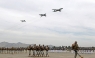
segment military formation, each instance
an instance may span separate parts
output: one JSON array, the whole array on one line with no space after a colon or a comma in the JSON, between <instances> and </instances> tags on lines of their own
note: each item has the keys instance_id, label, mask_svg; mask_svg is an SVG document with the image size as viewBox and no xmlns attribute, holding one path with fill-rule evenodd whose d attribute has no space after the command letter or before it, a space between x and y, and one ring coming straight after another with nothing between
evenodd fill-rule
<instances>
[{"instance_id":1,"label":"military formation","mask_svg":"<svg viewBox=\"0 0 95 58\"><path fill-rule=\"evenodd\" d=\"M31 46L33 45L29 45L28 47L12 47L10 48L6 47L8 48L4 47L0 47L0 54L16 54L23 53L27 53L27 50L29 52L29 56L38 57L49 57L48 51L49 49L48 44L47 46L43 45L38 44L40 45L33 44L35 45Z\"/></svg>"},{"instance_id":2,"label":"military formation","mask_svg":"<svg viewBox=\"0 0 95 58\"><path fill-rule=\"evenodd\" d=\"M24 52L25 48L21 47L12 47L10 48L6 47L8 48L4 47L0 47L0 54L15 54Z\"/></svg>"},{"instance_id":3,"label":"military formation","mask_svg":"<svg viewBox=\"0 0 95 58\"><path fill-rule=\"evenodd\" d=\"M30 46L28 47L28 50L29 50L29 56L33 56L33 57L49 57L48 53L49 47L48 46L41 45L39 44L39 45L34 44L33 46L30 45ZM31 54L33 54L31 55ZM31 53L32 52L32 53Z\"/></svg>"},{"instance_id":4,"label":"military formation","mask_svg":"<svg viewBox=\"0 0 95 58\"><path fill-rule=\"evenodd\" d=\"M95 48L93 47L80 47L79 50L79 52L83 54L84 53L94 53L95 52Z\"/></svg>"}]
</instances>

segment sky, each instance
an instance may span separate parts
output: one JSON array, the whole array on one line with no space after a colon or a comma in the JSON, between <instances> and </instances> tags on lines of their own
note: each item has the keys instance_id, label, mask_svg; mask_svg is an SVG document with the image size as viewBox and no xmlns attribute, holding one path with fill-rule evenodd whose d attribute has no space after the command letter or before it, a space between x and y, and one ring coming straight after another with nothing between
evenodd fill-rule
<instances>
[{"instance_id":1,"label":"sky","mask_svg":"<svg viewBox=\"0 0 95 58\"><path fill-rule=\"evenodd\" d=\"M5 42L15 43L20 42L28 44L40 44L60 46L70 46L76 41L77 41L79 46L95 46L95 0L0 0L0 42L6 41ZM61 12L53 12L52 8L53 9L60 9L58 8L63 8ZM45 14L46 12L46 17L40 17L39 13L40 14ZM26 22L22 22L19 20L26 20Z\"/></svg>"}]
</instances>

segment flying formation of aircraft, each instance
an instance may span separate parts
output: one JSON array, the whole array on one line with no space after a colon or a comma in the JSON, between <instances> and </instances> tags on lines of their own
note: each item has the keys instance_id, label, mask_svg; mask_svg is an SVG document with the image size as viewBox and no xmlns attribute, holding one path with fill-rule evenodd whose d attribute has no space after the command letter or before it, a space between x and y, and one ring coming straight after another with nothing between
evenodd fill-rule
<instances>
[{"instance_id":1,"label":"flying formation of aircraft","mask_svg":"<svg viewBox=\"0 0 95 58\"><path fill-rule=\"evenodd\" d=\"M60 9L51 9L55 11L52 12L56 12L59 11L60 13L63 8L58 8ZM46 13L44 14L39 14L42 18L43 16L46 17L47 16ZM26 20L19 20L22 22L26 22Z\"/></svg>"},{"instance_id":2,"label":"flying formation of aircraft","mask_svg":"<svg viewBox=\"0 0 95 58\"><path fill-rule=\"evenodd\" d=\"M39 14L41 17L44 16L46 17L46 13L44 14Z\"/></svg>"},{"instance_id":3,"label":"flying formation of aircraft","mask_svg":"<svg viewBox=\"0 0 95 58\"><path fill-rule=\"evenodd\" d=\"M57 12L58 10L60 13L63 8L58 8L60 9L53 9L52 8L53 12ZM44 16L46 17L46 13L44 14L39 14L41 17Z\"/></svg>"},{"instance_id":4,"label":"flying formation of aircraft","mask_svg":"<svg viewBox=\"0 0 95 58\"><path fill-rule=\"evenodd\" d=\"M21 22L27 22L25 20L21 20Z\"/></svg>"},{"instance_id":5,"label":"flying formation of aircraft","mask_svg":"<svg viewBox=\"0 0 95 58\"><path fill-rule=\"evenodd\" d=\"M61 9L53 9L52 8L53 12L57 12L58 10L60 13L63 8L59 8Z\"/></svg>"}]
</instances>

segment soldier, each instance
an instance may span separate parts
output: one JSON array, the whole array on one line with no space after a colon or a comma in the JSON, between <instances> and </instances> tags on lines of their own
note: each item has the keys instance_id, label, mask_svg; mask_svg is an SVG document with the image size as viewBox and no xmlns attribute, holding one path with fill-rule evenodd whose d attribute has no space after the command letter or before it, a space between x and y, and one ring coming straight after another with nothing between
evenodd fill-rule
<instances>
[{"instance_id":1,"label":"soldier","mask_svg":"<svg viewBox=\"0 0 95 58\"><path fill-rule=\"evenodd\" d=\"M38 55L41 56L41 45L39 43L39 48Z\"/></svg>"},{"instance_id":2,"label":"soldier","mask_svg":"<svg viewBox=\"0 0 95 58\"><path fill-rule=\"evenodd\" d=\"M75 54L74 58L78 57L77 56L77 52L79 48L76 40L74 44L72 44L72 49L74 50Z\"/></svg>"},{"instance_id":3,"label":"soldier","mask_svg":"<svg viewBox=\"0 0 95 58\"><path fill-rule=\"evenodd\" d=\"M36 56L39 56L39 46L36 46Z\"/></svg>"},{"instance_id":4,"label":"soldier","mask_svg":"<svg viewBox=\"0 0 95 58\"><path fill-rule=\"evenodd\" d=\"M44 55L44 46L45 45L41 46L41 54L43 58Z\"/></svg>"},{"instance_id":5,"label":"soldier","mask_svg":"<svg viewBox=\"0 0 95 58\"><path fill-rule=\"evenodd\" d=\"M31 46L30 44L28 48L29 52L29 57L31 54Z\"/></svg>"},{"instance_id":6,"label":"soldier","mask_svg":"<svg viewBox=\"0 0 95 58\"><path fill-rule=\"evenodd\" d=\"M49 48L48 45L45 47L46 51L46 58L48 56L49 58L48 52Z\"/></svg>"},{"instance_id":7,"label":"soldier","mask_svg":"<svg viewBox=\"0 0 95 58\"><path fill-rule=\"evenodd\" d=\"M0 54L1 52L1 46L0 48Z\"/></svg>"},{"instance_id":8,"label":"soldier","mask_svg":"<svg viewBox=\"0 0 95 58\"><path fill-rule=\"evenodd\" d=\"M36 44L34 44L33 49L33 55L35 58L36 54Z\"/></svg>"}]
</instances>

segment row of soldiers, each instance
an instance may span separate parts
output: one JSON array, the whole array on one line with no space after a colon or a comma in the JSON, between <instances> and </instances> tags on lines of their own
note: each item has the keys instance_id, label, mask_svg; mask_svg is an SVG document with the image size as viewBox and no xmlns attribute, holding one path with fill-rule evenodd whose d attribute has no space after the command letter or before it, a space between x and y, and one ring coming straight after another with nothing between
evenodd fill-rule
<instances>
[{"instance_id":1,"label":"row of soldiers","mask_svg":"<svg viewBox=\"0 0 95 58\"><path fill-rule=\"evenodd\" d=\"M84 52L89 51L93 51L94 53L95 49L95 48L91 47L79 47L78 50L81 51L86 51Z\"/></svg>"},{"instance_id":2,"label":"row of soldiers","mask_svg":"<svg viewBox=\"0 0 95 58\"><path fill-rule=\"evenodd\" d=\"M47 57L48 56L49 58L48 52L49 48L47 44L47 46L41 45L40 44L38 45L34 44L32 47L31 44L28 48L29 52L29 57L31 54L31 50L33 52L32 55L34 57L39 57L40 56L41 57L46 56Z\"/></svg>"},{"instance_id":3,"label":"row of soldiers","mask_svg":"<svg viewBox=\"0 0 95 58\"><path fill-rule=\"evenodd\" d=\"M95 48L91 47L80 47L79 50L80 53L88 53L95 52Z\"/></svg>"},{"instance_id":4,"label":"row of soldiers","mask_svg":"<svg viewBox=\"0 0 95 58\"><path fill-rule=\"evenodd\" d=\"M0 54L12 54L16 53L14 54L25 52L23 51L27 50L27 48L21 47L13 47L7 48L9 47L5 48L7 47L0 47Z\"/></svg>"},{"instance_id":5,"label":"row of soldiers","mask_svg":"<svg viewBox=\"0 0 95 58\"><path fill-rule=\"evenodd\" d=\"M28 47L10 47L12 48L4 47L0 47L0 54L14 54L23 53L27 53L28 50L29 52L29 56L30 56L32 55L30 54L34 54L31 56L42 56L42 57L45 56L49 56L48 53L49 48L47 44L47 46L41 45L40 44L38 45L34 44L33 46L29 45ZM30 52L34 52L32 53Z\"/></svg>"}]
</instances>

